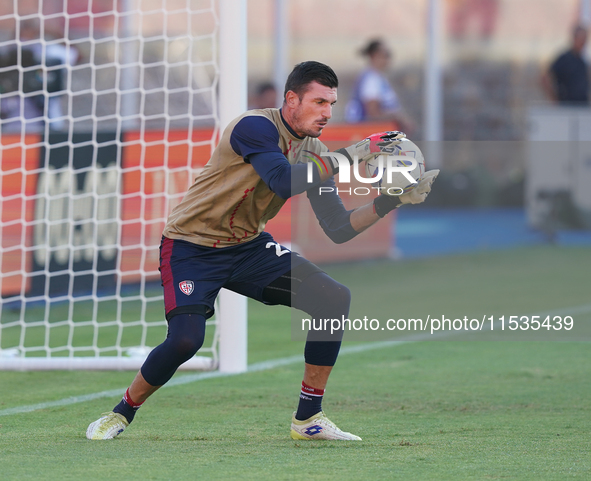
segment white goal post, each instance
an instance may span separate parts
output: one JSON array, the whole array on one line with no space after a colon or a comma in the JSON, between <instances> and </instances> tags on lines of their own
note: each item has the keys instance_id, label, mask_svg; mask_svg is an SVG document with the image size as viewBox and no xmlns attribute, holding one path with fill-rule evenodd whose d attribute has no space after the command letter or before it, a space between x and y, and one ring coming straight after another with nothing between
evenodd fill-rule
<instances>
[{"instance_id":1,"label":"white goal post","mask_svg":"<svg viewBox=\"0 0 591 481\"><path fill-rule=\"evenodd\" d=\"M247 108L247 32L246 19L247 15L246 0L220 0L220 126L222 131L235 118L242 114ZM221 372L244 372L247 368L247 305L246 298L233 292L223 289L220 294L219 325L220 342L219 349L219 367Z\"/></svg>"},{"instance_id":2,"label":"white goal post","mask_svg":"<svg viewBox=\"0 0 591 481\"><path fill-rule=\"evenodd\" d=\"M0 196L0 370L53 369L138 369L149 351L165 338L166 325L158 265L160 237L168 214L179 201L209 157L219 138L220 128L246 109L246 0L153 0L37 2L37 10L28 10L15 1L0 4L0 139L1 145ZM208 321L206 344L182 369L219 369L226 372L246 371L246 300L232 293L224 292L214 318Z\"/></svg>"}]
</instances>

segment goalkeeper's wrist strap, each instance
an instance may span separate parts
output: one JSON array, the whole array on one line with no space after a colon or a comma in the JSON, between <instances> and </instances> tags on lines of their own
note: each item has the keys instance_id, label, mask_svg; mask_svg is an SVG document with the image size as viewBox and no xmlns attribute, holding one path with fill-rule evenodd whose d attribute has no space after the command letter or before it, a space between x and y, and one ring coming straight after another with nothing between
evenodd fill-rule
<instances>
[{"instance_id":1,"label":"goalkeeper's wrist strap","mask_svg":"<svg viewBox=\"0 0 591 481\"><path fill-rule=\"evenodd\" d=\"M399 207L402 203L398 196L390 196L382 194L374 199L374 210L377 215L382 218L390 212L395 209Z\"/></svg>"}]
</instances>

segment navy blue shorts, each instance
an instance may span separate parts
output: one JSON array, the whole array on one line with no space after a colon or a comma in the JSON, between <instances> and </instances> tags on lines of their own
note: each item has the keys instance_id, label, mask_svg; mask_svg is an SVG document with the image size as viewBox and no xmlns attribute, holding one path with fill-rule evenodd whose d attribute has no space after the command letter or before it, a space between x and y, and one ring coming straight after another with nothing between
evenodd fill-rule
<instances>
[{"instance_id":1,"label":"navy blue shorts","mask_svg":"<svg viewBox=\"0 0 591 481\"><path fill-rule=\"evenodd\" d=\"M177 314L190 313L197 313L209 318L214 314L214 302L221 288L223 287L256 300L263 302L263 290L273 281L294 268L309 261L275 242L270 234L263 232L254 240L233 246L221 248L200 246L190 242L163 237L160 249L160 269L164 291L165 311L167 320Z\"/></svg>"}]
</instances>

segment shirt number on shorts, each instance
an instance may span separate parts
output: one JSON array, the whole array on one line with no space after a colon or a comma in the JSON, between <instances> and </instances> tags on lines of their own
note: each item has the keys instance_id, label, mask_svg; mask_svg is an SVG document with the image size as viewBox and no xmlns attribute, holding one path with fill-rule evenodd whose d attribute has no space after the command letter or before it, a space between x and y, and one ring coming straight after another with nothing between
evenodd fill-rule
<instances>
[{"instance_id":1,"label":"shirt number on shorts","mask_svg":"<svg viewBox=\"0 0 591 481\"><path fill-rule=\"evenodd\" d=\"M277 243L273 242L269 242L266 244L266 248L268 248L275 247L276 255L279 257L287 253L290 253L291 251L287 249L282 249L282 246Z\"/></svg>"}]
</instances>

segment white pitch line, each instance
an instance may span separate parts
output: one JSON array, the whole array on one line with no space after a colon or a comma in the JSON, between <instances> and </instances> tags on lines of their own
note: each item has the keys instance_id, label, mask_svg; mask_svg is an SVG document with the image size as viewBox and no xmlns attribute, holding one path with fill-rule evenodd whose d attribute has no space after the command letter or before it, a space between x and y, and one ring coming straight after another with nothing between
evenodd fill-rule
<instances>
[{"instance_id":1,"label":"white pitch line","mask_svg":"<svg viewBox=\"0 0 591 481\"><path fill-rule=\"evenodd\" d=\"M40 410L54 407L58 407L90 401L102 398L121 396L127 387L79 396L75 396L54 401L16 407L0 410L0 416L7 416ZM407 340L398 340L375 342L342 347L338 355L354 354L408 343L419 342L425 340L452 336L460 331L447 331L434 334L428 334L412 336ZM233 376L245 373L222 373L218 371L207 372L180 376L170 380L163 388L171 387L209 379ZM304 360L302 355L296 355L257 363L250 365L247 372L258 372L272 369L301 362ZM591 304L567 308L557 309L540 313L530 314L543 316L548 315L591 313Z\"/></svg>"},{"instance_id":2,"label":"white pitch line","mask_svg":"<svg viewBox=\"0 0 591 481\"><path fill-rule=\"evenodd\" d=\"M63 399L35 404L16 407L0 410L0 416L5 416L31 412L54 407L58 407L90 401L102 398L121 396L125 391L126 387L123 388L99 392L86 395L69 397ZM214 378L228 377L245 373L224 373L216 371L202 373L185 375L171 379L163 388L171 387ZM247 372L257 372L264 371L279 367L293 364L303 362L304 359L302 355L293 356L255 363L249 366ZM362 352L400 344L404 343L404 341L388 341L384 342L377 342L353 346L346 346L342 348L339 355Z\"/></svg>"}]
</instances>

